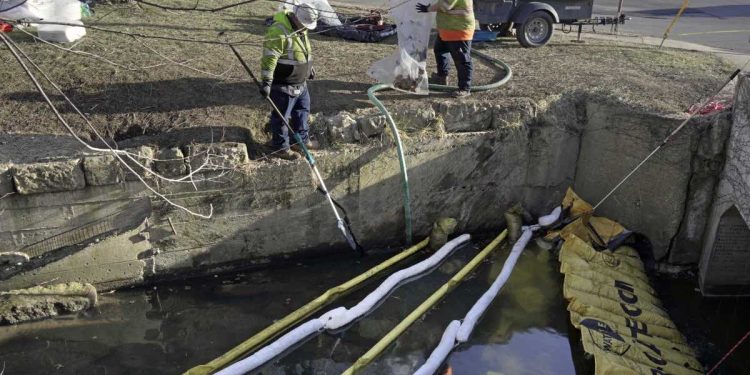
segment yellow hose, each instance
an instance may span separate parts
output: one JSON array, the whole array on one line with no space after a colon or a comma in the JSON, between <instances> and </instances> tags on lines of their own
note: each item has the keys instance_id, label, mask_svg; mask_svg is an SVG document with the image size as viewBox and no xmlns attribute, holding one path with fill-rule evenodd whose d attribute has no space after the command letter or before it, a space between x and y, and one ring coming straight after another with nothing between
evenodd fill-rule
<instances>
[{"instance_id":1,"label":"yellow hose","mask_svg":"<svg viewBox=\"0 0 750 375\"><path fill-rule=\"evenodd\" d=\"M322 307L330 303L339 297L347 294L364 282L422 249L429 243L429 237L419 243L405 250L352 279L328 290L323 294L307 304L279 320L209 363L197 366L186 371L185 375L203 375L212 373L235 361L247 353L258 348L277 336L285 330L301 321L317 311Z\"/></svg>"},{"instance_id":2,"label":"yellow hose","mask_svg":"<svg viewBox=\"0 0 750 375\"><path fill-rule=\"evenodd\" d=\"M469 274L506 238L508 229L504 230L489 244L458 272L449 280L438 289L378 342L368 351L363 355L349 368L342 374L347 375L351 375L357 373L372 362L412 324L431 309L435 305L446 295L450 292Z\"/></svg>"}]
</instances>

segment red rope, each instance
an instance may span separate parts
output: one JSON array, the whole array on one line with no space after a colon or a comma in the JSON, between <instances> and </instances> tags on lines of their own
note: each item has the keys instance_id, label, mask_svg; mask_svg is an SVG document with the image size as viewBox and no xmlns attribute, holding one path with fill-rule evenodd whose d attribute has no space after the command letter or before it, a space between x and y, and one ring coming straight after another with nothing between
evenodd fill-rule
<instances>
[{"instance_id":1,"label":"red rope","mask_svg":"<svg viewBox=\"0 0 750 375\"><path fill-rule=\"evenodd\" d=\"M710 369L707 373L707 375L711 375L732 353L749 337L750 337L750 331L748 331L727 353L723 356L719 362Z\"/></svg>"}]
</instances>

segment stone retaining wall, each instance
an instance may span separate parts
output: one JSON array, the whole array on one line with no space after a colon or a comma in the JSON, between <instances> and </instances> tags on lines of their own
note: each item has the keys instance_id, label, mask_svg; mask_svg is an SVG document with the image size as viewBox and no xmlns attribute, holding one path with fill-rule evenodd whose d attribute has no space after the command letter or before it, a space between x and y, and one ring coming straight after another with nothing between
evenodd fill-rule
<instances>
[{"instance_id":1,"label":"stone retaining wall","mask_svg":"<svg viewBox=\"0 0 750 375\"><path fill-rule=\"evenodd\" d=\"M213 217L208 220L189 215L154 196L110 155L80 154L61 160L33 162L15 165L0 164L0 191L16 192L0 201L0 251L17 251L35 242L120 212L138 197L151 197L152 212L139 229L106 239L85 251L99 254L56 261L0 282L0 289L41 282L55 274L60 283L72 278L110 287L271 262L275 259L347 251L328 205L312 187L310 173L304 161L290 162L258 158L260 146L240 132L215 142L177 143L178 135L120 143L142 157L145 165L163 174L177 179L202 165L209 154L212 168L195 175L195 180L176 184L158 180L158 188L177 204L205 214L213 207ZM523 202L535 215L545 213L558 203L570 185L589 201L596 202L683 118L679 116L636 112L625 103L573 93L539 102L518 98L499 103L440 101L419 107L394 107L392 111L404 133L412 196L415 238L426 236L433 221L443 215L457 218L462 232L494 231L503 224L502 212L515 202ZM696 262L702 231L688 230L687 219L709 206L705 197L712 194L718 165L723 165L724 143L730 124L726 114L696 120L603 207L601 213L651 237L657 258ZM403 243L402 191L397 156L385 129L384 117L373 110L316 116L314 129L324 145L337 145L315 153L331 193L347 208L356 235L367 248L395 246ZM119 264L116 278L107 274L111 264ZM170 160L152 163L153 157Z\"/></svg>"},{"instance_id":2,"label":"stone retaining wall","mask_svg":"<svg viewBox=\"0 0 750 375\"><path fill-rule=\"evenodd\" d=\"M714 193L705 199L710 205L704 220L707 224L703 229L705 233L700 262L700 284L703 294L739 294L750 295L750 210L750 75L741 74L738 80L733 109L733 124L726 150L726 162L723 166L720 180Z\"/></svg>"}]
</instances>

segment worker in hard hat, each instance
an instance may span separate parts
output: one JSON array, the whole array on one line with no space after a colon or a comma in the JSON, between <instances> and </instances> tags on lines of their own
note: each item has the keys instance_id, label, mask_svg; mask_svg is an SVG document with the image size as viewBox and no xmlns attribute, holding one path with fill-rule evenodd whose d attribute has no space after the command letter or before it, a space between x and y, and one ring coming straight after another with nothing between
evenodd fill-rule
<instances>
[{"instance_id":1,"label":"worker in hard hat","mask_svg":"<svg viewBox=\"0 0 750 375\"><path fill-rule=\"evenodd\" d=\"M458 78L458 90L453 93L453 97L465 97L470 95L473 67L470 53L475 27L475 23L472 0L438 0L438 2L431 5L418 3L416 7L418 12L422 13L431 12L437 12L436 19L436 26L439 33L434 45L434 50L437 66L437 73L430 78L434 83L447 85L451 57L455 64Z\"/></svg>"},{"instance_id":2,"label":"worker in hard hat","mask_svg":"<svg viewBox=\"0 0 750 375\"><path fill-rule=\"evenodd\" d=\"M314 78L315 73L312 65L311 48L306 31L316 29L319 12L309 4L296 5L290 10L283 10L274 15L272 24L266 31L261 62L261 73L262 81L260 92L264 97L269 97L286 117L294 132L298 134L309 150L317 147L310 139L308 133L309 129L308 120L310 109L310 97L306 81ZM275 149L273 155L288 160L298 159L300 155L293 151L302 152L302 148L294 142L294 137L290 143L290 132L278 115L272 111L270 121L272 133L272 145Z\"/></svg>"}]
</instances>

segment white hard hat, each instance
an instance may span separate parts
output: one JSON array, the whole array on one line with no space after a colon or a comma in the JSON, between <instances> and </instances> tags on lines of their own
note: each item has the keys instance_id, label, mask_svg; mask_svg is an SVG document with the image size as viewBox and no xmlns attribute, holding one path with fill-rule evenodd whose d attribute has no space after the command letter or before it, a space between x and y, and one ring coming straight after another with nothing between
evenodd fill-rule
<instances>
[{"instance_id":1,"label":"white hard hat","mask_svg":"<svg viewBox=\"0 0 750 375\"><path fill-rule=\"evenodd\" d=\"M313 30L317 27L317 22L319 17L319 13L317 9L313 8L310 4L301 4L299 5L295 5L293 12L298 20L306 29Z\"/></svg>"}]
</instances>

